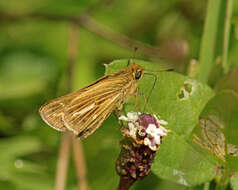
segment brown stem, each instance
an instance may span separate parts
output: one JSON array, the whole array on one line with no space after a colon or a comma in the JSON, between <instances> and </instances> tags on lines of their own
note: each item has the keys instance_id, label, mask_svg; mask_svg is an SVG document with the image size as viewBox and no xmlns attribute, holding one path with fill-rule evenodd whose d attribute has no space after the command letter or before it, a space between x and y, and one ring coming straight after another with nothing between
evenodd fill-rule
<instances>
[{"instance_id":1,"label":"brown stem","mask_svg":"<svg viewBox=\"0 0 238 190\"><path fill-rule=\"evenodd\" d=\"M76 138L72 135L73 153L74 161L75 165L77 178L78 186L80 190L88 190L88 185L86 177L86 164L85 164L83 148L81 141ZM78 46L79 27L76 23L72 23L70 26L68 46L68 57L69 61L68 68L68 85L69 91L72 91L73 85L73 72L77 57L78 47Z\"/></svg>"},{"instance_id":2,"label":"brown stem","mask_svg":"<svg viewBox=\"0 0 238 190\"><path fill-rule=\"evenodd\" d=\"M69 158L69 152L71 144L71 134L68 132L67 132L62 135L61 144L60 146L58 159L57 166L55 182L55 185L54 190L64 190L65 188L67 177L68 162Z\"/></svg>"},{"instance_id":3,"label":"brown stem","mask_svg":"<svg viewBox=\"0 0 238 190\"><path fill-rule=\"evenodd\" d=\"M135 182L136 181L130 178L126 178L120 177L120 182L118 186L117 190L129 190L129 189Z\"/></svg>"},{"instance_id":4,"label":"brown stem","mask_svg":"<svg viewBox=\"0 0 238 190\"><path fill-rule=\"evenodd\" d=\"M103 38L113 42L123 47L127 48L131 50L135 47L137 47L139 52L145 55L152 57L159 58L165 57L167 56L163 56L160 52L160 48L152 46L132 39L127 36L114 31L110 28L105 26L106 25L101 24L86 14L83 14L78 17L71 17L59 15L36 13L25 15L21 15L7 14L3 12L0 11L0 22L7 21L20 21L26 19L32 18L35 19L44 19L52 21L63 21L72 22L77 24L83 27L89 31Z\"/></svg>"},{"instance_id":5,"label":"brown stem","mask_svg":"<svg viewBox=\"0 0 238 190\"><path fill-rule=\"evenodd\" d=\"M110 28L105 26L106 25L101 24L96 21L91 17L87 15L83 15L79 17L80 19L78 20L80 20L79 24L91 32L98 35L103 38L113 42L123 47L127 48L131 50L137 47L139 52L140 52L143 54L153 57L161 58L163 56L158 52L160 52L159 48L133 40L127 36L122 34L120 34L114 31Z\"/></svg>"},{"instance_id":6,"label":"brown stem","mask_svg":"<svg viewBox=\"0 0 238 190\"><path fill-rule=\"evenodd\" d=\"M197 73L198 67L197 69L198 63L198 61L194 59L191 59L189 63L188 69L188 73L187 71L189 77L196 78L197 77Z\"/></svg>"},{"instance_id":7,"label":"brown stem","mask_svg":"<svg viewBox=\"0 0 238 190\"><path fill-rule=\"evenodd\" d=\"M75 65L75 64L77 57L78 45L78 41L79 29L77 24L73 23L71 24L70 24L68 44L68 72L67 74L68 78L67 82L68 92L71 92L73 89L73 72Z\"/></svg>"},{"instance_id":8,"label":"brown stem","mask_svg":"<svg viewBox=\"0 0 238 190\"><path fill-rule=\"evenodd\" d=\"M78 185L80 190L88 190L88 184L86 176L86 166L84 158L83 148L82 143L81 141L74 137L72 138L73 142L73 152L75 165L77 177Z\"/></svg>"},{"instance_id":9,"label":"brown stem","mask_svg":"<svg viewBox=\"0 0 238 190\"><path fill-rule=\"evenodd\" d=\"M67 132L63 134L60 147L60 150L58 158L57 169L56 173L55 190L64 190L67 178L68 163L69 157L69 152L71 144L71 136L70 132ZM79 28L77 27L79 26L75 27L73 24L69 39L69 46L68 51L69 59L67 77L67 90L68 92L72 91L73 79L73 74L72 74L74 66L75 56L77 52L77 41L75 42L73 38L77 35L74 34L75 28ZM76 34L78 35L78 31Z\"/></svg>"}]
</instances>

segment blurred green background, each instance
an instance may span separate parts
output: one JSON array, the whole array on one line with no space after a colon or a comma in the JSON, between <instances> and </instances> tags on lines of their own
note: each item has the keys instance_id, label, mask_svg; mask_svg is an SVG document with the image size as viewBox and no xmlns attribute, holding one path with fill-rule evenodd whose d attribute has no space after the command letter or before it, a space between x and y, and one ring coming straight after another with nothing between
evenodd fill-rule
<instances>
[{"instance_id":1,"label":"blurred green background","mask_svg":"<svg viewBox=\"0 0 238 190\"><path fill-rule=\"evenodd\" d=\"M61 134L48 126L42 121L38 113L39 107L47 101L67 92L67 71L70 60L70 49L74 41L71 35L74 28L69 21L72 17L85 16L79 25L77 36L73 38L77 39L76 55L73 59L75 66L73 70L73 90L79 89L89 84L104 75L104 63L108 63L116 59L133 57L133 44L122 36L127 36L130 40L149 45L145 52L140 46L136 57L142 59L160 63L174 68L176 72L186 74L190 61L199 57L207 4L206 0L195 1L183 0L147 0L131 1L123 0L119 1L113 0L22 0L0 0L0 6L0 151L0 189L9 190L44 190L53 189ZM111 116L96 133L83 141L87 170L87 174L89 185L92 190L101 189L116 189L119 179L115 171L114 164L120 150L119 144L120 130L115 117ZM137 184L133 189L185 189L186 187L165 180L161 180L151 173L150 176ZM231 66L237 65L238 43L238 26L237 17L233 16L230 46L228 57ZM77 189L77 184L74 166L71 155L68 176L67 189L72 190ZM238 1L233 1L233 15L238 15ZM221 37L218 29L217 52L221 49Z\"/></svg>"}]
</instances>

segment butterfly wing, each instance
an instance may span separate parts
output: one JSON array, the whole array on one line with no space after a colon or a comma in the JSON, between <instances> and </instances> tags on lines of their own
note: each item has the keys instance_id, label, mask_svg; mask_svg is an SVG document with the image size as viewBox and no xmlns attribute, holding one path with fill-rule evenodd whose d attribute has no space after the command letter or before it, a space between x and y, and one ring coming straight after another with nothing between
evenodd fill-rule
<instances>
[{"instance_id":1,"label":"butterfly wing","mask_svg":"<svg viewBox=\"0 0 238 190\"><path fill-rule=\"evenodd\" d=\"M94 132L108 117L118 106L124 102L123 93L123 88L125 84L125 80L118 78L112 78L112 80L109 79L100 84L99 83L92 88L82 93L76 97L71 101L70 105L66 107L65 112L63 119L65 126L70 130L71 130L80 137L85 138Z\"/></svg>"},{"instance_id":2,"label":"butterfly wing","mask_svg":"<svg viewBox=\"0 0 238 190\"><path fill-rule=\"evenodd\" d=\"M126 78L122 76L118 73L114 74L111 74L103 77L94 83L80 90L66 95L53 100L47 103L40 108L40 114L43 120L50 126L60 131L64 131L68 129L72 131L76 134L85 138L96 130L102 123L112 112L120 103L120 101L124 101L123 98L123 87L129 82Z\"/></svg>"},{"instance_id":3,"label":"butterfly wing","mask_svg":"<svg viewBox=\"0 0 238 190\"><path fill-rule=\"evenodd\" d=\"M74 97L75 97L76 93L71 93L64 96L54 99L47 103L42 106L41 107L39 111L42 118L48 125L57 130L62 131L66 131L67 129L64 125L62 118L62 117L64 114L64 110L66 106L67 105L71 102Z\"/></svg>"}]
</instances>

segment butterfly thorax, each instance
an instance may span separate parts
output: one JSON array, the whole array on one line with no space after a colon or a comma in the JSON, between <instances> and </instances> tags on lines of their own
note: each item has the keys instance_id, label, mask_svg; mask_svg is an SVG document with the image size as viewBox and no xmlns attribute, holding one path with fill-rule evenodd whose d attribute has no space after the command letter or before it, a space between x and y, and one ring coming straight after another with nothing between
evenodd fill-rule
<instances>
[{"instance_id":1,"label":"butterfly thorax","mask_svg":"<svg viewBox=\"0 0 238 190\"><path fill-rule=\"evenodd\" d=\"M119 80L123 81L123 85L121 93L121 97L119 99L118 106L116 107L121 107L129 98L136 95L137 91L137 81L143 77L144 71L142 67L138 65L134 64L132 64L120 72L115 74L120 74L118 75L122 78ZM140 74L139 78L136 77L138 73Z\"/></svg>"}]
</instances>

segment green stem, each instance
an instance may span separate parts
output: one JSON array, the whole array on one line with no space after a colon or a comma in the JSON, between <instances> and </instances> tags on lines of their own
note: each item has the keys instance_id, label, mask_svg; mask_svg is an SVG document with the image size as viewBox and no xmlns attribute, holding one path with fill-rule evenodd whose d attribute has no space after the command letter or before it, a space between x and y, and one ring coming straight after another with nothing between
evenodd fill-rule
<instances>
[{"instance_id":1,"label":"green stem","mask_svg":"<svg viewBox=\"0 0 238 190\"><path fill-rule=\"evenodd\" d=\"M231 176L229 171L225 169L224 169L221 174L221 178L220 179L216 181L216 186L215 190L226 190L229 183L230 179Z\"/></svg>"},{"instance_id":2,"label":"green stem","mask_svg":"<svg viewBox=\"0 0 238 190\"><path fill-rule=\"evenodd\" d=\"M204 186L203 190L209 190L210 188L210 182L206 182L204 185Z\"/></svg>"},{"instance_id":3,"label":"green stem","mask_svg":"<svg viewBox=\"0 0 238 190\"><path fill-rule=\"evenodd\" d=\"M190 60L187 73L189 77L196 78L197 78L198 70L198 66L197 68L198 62L198 61L194 59Z\"/></svg>"},{"instance_id":4,"label":"green stem","mask_svg":"<svg viewBox=\"0 0 238 190\"><path fill-rule=\"evenodd\" d=\"M199 62L200 66L199 79L203 82L207 82L208 80L209 75L212 68L212 65L214 61L214 57L215 47L216 37L218 26L219 15L220 13L222 0L209 0L208 3L206 16L204 29L202 39L201 45Z\"/></svg>"},{"instance_id":5,"label":"green stem","mask_svg":"<svg viewBox=\"0 0 238 190\"><path fill-rule=\"evenodd\" d=\"M229 71L229 67L227 59L228 57L229 40L230 36L231 20L232 12L232 8L233 0L226 0L226 11L224 23L224 30L223 43L223 47L222 64L223 68L225 73Z\"/></svg>"}]
</instances>

